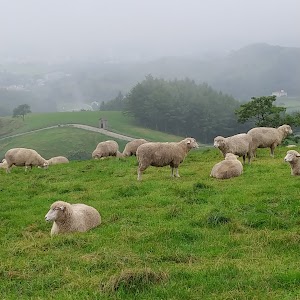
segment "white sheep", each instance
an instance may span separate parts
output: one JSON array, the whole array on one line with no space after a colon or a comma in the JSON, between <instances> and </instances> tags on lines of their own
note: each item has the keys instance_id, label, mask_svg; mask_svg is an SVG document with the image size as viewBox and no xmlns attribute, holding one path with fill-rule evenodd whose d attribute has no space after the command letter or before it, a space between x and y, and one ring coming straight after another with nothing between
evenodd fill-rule
<instances>
[{"instance_id":1,"label":"white sheep","mask_svg":"<svg viewBox=\"0 0 300 300\"><path fill-rule=\"evenodd\" d=\"M289 163L291 167L291 175L300 175L300 155L297 151L293 150L289 150L284 158L284 161Z\"/></svg>"},{"instance_id":2,"label":"white sheep","mask_svg":"<svg viewBox=\"0 0 300 300\"><path fill-rule=\"evenodd\" d=\"M97 145L96 149L92 152L92 158L97 159L110 156L118 156L116 157L122 156L120 152L118 151L119 147L117 142L113 140L109 140L107 141L101 142Z\"/></svg>"},{"instance_id":3,"label":"white sheep","mask_svg":"<svg viewBox=\"0 0 300 300\"><path fill-rule=\"evenodd\" d=\"M132 141L131 141L126 144L122 154L123 154L124 157L131 156L133 155L136 156L136 152L138 147L143 144L147 143L148 141L144 139L136 139Z\"/></svg>"},{"instance_id":4,"label":"white sheep","mask_svg":"<svg viewBox=\"0 0 300 300\"><path fill-rule=\"evenodd\" d=\"M137 179L140 180L142 179L142 172L150 166L162 167L165 166L170 165L171 169L171 176L180 177L178 172L178 168L190 150L194 148L198 148L199 146L194 138L187 138L179 142L168 142L164 143L158 142L150 142L140 145L137 150L136 154L139 165L138 168L138 175Z\"/></svg>"},{"instance_id":5,"label":"white sheep","mask_svg":"<svg viewBox=\"0 0 300 300\"><path fill-rule=\"evenodd\" d=\"M66 157L62 156L55 156L57 157L53 157L47 160L49 165L61 164L65 163L69 163L69 161Z\"/></svg>"},{"instance_id":6,"label":"white sheep","mask_svg":"<svg viewBox=\"0 0 300 300\"><path fill-rule=\"evenodd\" d=\"M25 166L25 170L26 172L28 167L32 168L34 166L38 166L43 168L47 168L48 167L48 163L46 159L45 159L33 149L21 148L12 148L6 152L5 157L7 164L7 168L6 172L9 173L10 169L13 165L18 166Z\"/></svg>"},{"instance_id":7,"label":"white sheep","mask_svg":"<svg viewBox=\"0 0 300 300\"><path fill-rule=\"evenodd\" d=\"M71 204L67 202L61 201L55 201L51 206L48 212L45 216L45 220L49 222L54 222L51 231L51 236L57 234L61 233L76 232L84 232L101 224L101 217L99 212L93 207L83 204Z\"/></svg>"},{"instance_id":8,"label":"white sheep","mask_svg":"<svg viewBox=\"0 0 300 300\"><path fill-rule=\"evenodd\" d=\"M249 135L245 133L240 133L242 134L239 134L228 137L219 136L215 137L214 142L214 147L218 148L221 152L222 153L224 158L225 158L226 154L229 153L235 154L235 155L244 157L243 158L243 162L245 165L246 156L248 157L248 161L249 165L253 156L253 148L252 137Z\"/></svg>"},{"instance_id":9,"label":"white sheep","mask_svg":"<svg viewBox=\"0 0 300 300\"><path fill-rule=\"evenodd\" d=\"M274 157L274 151L277 146L282 143L282 142L288 135L293 133L293 132L290 126L285 124L286 125L279 126L278 128L266 127L259 127L253 128L247 132L249 133L247 134L251 135L253 142L253 152L255 156L255 153L257 148L270 148L270 155Z\"/></svg>"},{"instance_id":10,"label":"white sheep","mask_svg":"<svg viewBox=\"0 0 300 300\"><path fill-rule=\"evenodd\" d=\"M0 164L0 168L7 170L7 166L8 167L6 159L3 159L1 163Z\"/></svg>"},{"instance_id":11,"label":"white sheep","mask_svg":"<svg viewBox=\"0 0 300 300\"><path fill-rule=\"evenodd\" d=\"M219 179L228 179L234 177L240 176L243 172L243 166L241 162L237 159L239 157L236 155L231 153L227 153L224 160L214 165L214 167L212 168L210 176Z\"/></svg>"}]
</instances>

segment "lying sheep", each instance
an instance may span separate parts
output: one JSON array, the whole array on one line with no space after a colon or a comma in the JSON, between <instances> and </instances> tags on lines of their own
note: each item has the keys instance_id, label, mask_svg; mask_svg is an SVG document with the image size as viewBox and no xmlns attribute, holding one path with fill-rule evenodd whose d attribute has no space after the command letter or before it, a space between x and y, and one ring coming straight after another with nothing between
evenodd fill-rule
<instances>
[{"instance_id":1,"label":"lying sheep","mask_svg":"<svg viewBox=\"0 0 300 300\"><path fill-rule=\"evenodd\" d=\"M66 157L62 156L56 156L58 157L53 157L47 160L49 165L61 164L65 163L69 163L69 161Z\"/></svg>"},{"instance_id":2,"label":"lying sheep","mask_svg":"<svg viewBox=\"0 0 300 300\"><path fill-rule=\"evenodd\" d=\"M49 222L54 221L51 231L51 236L57 234L61 233L74 232L84 232L101 224L101 217L98 211L94 208L90 206L83 204L72 204L62 201L56 201L51 205L50 209L46 215L45 220Z\"/></svg>"},{"instance_id":3,"label":"lying sheep","mask_svg":"<svg viewBox=\"0 0 300 300\"><path fill-rule=\"evenodd\" d=\"M151 142L140 145L137 150L136 154L139 165L138 168L138 175L137 179L140 180L142 179L142 172L150 166L162 167L165 166L170 165L171 169L171 176L180 177L178 172L178 168L180 164L191 149L199 147L195 139L193 138L187 138L179 142L162 143L158 142Z\"/></svg>"},{"instance_id":4,"label":"lying sheep","mask_svg":"<svg viewBox=\"0 0 300 300\"><path fill-rule=\"evenodd\" d=\"M136 156L136 152L138 147L143 144L149 142L144 139L135 139L135 140L128 142L125 147L122 154L123 154L124 157L131 156L133 155Z\"/></svg>"},{"instance_id":5,"label":"lying sheep","mask_svg":"<svg viewBox=\"0 0 300 300\"><path fill-rule=\"evenodd\" d=\"M13 165L18 166L25 166L25 170L26 172L28 167L32 168L34 166L38 166L43 168L47 168L48 166L48 162L39 154L34 150L33 149L21 148L13 148L9 150L5 153L5 158L7 162L7 168L6 172L9 173L10 169Z\"/></svg>"},{"instance_id":6,"label":"lying sheep","mask_svg":"<svg viewBox=\"0 0 300 300\"><path fill-rule=\"evenodd\" d=\"M113 140L107 140L109 141L100 142L95 149L92 154L92 158L97 159L110 156L121 156L121 153L118 151L119 147L117 142Z\"/></svg>"},{"instance_id":7,"label":"lying sheep","mask_svg":"<svg viewBox=\"0 0 300 300\"><path fill-rule=\"evenodd\" d=\"M284 161L289 163L291 167L291 175L300 175L300 155L297 151L293 150L289 150L284 158Z\"/></svg>"},{"instance_id":8,"label":"lying sheep","mask_svg":"<svg viewBox=\"0 0 300 300\"><path fill-rule=\"evenodd\" d=\"M210 176L219 179L228 179L234 177L240 176L243 172L243 167L242 163L238 160L238 156L231 153L227 153L224 160L214 165L211 172Z\"/></svg>"},{"instance_id":9,"label":"lying sheep","mask_svg":"<svg viewBox=\"0 0 300 300\"><path fill-rule=\"evenodd\" d=\"M215 137L214 142L214 147L218 148L222 153L225 159L226 154L229 153L235 154L235 155L244 157L243 158L243 162L245 165L246 156L248 157L248 161L249 165L253 156L253 148L252 137L249 135L245 133L241 133L241 134L234 135L226 138L221 136L219 136Z\"/></svg>"},{"instance_id":10,"label":"lying sheep","mask_svg":"<svg viewBox=\"0 0 300 300\"><path fill-rule=\"evenodd\" d=\"M289 125L283 125L277 128L267 127L259 127L253 128L247 132L249 133L247 134L251 135L253 142L253 149L255 155L255 153L257 148L270 148L270 155L274 157L274 151L277 146L282 143L282 142L288 135L294 133Z\"/></svg>"}]
</instances>

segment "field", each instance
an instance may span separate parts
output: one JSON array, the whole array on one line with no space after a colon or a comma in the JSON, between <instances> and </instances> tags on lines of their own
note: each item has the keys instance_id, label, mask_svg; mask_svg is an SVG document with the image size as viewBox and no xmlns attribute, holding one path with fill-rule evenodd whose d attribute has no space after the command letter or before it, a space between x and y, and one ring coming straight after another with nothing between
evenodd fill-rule
<instances>
[{"instance_id":1,"label":"field","mask_svg":"<svg viewBox=\"0 0 300 300\"><path fill-rule=\"evenodd\" d=\"M298 299L300 291L300 274L299 245L300 239L299 178L290 176L290 166L282 161L287 149L280 146L276 151L276 159L270 158L267 149L259 149L258 157L252 164L244 166L244 174L240 177L222 181L208 177L212 166L222 158L216 149L193 150L179 168L182 177L178 179L170 178L170 169L149 167L145 172L142 182L136 182L136 158L74 161L67 165L52 166L47 170L35 168L25 174L23 168L14 168L10 174L1 173L1 209L0 213L1 247L0 277L1 299L210 299ZM73 203L82 202L97 208L102 216L102 225L88 232L50 237L51 224L45 222L44 217L52 202L59 199Z\"/></svg>"},{"instance_id":2,"label":"field","mask_svg":"<svg viewBox=\"0 0 300 300\"><path fill-rule=\"evenodd\" d=\"M130 117L124 115L120 112L101 112L71 112L44 114L30 114L26 116L24 122L20 119L11 118L11 117L0 118L0 159L2 160L6 151L11 148L20 147L32 148L39 152L43 157L48 158L55 156L62 155L66 156L71 159L82 156L88 159L98 143L111 138L101 134L80 129L65 127L54 128L45 130L7 139L1 139L1 138L12 135L61 124L77 123L98 127L99 117L106 118L108 121L109 129L114 132L121 133L138 138L145 138L150 141L178 141L182 139L181 137L144 128L137 126ZM119 145L120 151L123 151L126 141L116 139Z\"/></svg>"}]
</instances>

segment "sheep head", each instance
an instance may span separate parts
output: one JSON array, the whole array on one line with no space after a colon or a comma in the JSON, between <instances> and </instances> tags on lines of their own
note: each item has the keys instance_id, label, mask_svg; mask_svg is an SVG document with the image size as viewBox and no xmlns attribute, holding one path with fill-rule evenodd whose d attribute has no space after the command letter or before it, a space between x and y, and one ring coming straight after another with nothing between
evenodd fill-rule
<instances>
[{"instance_id":1,"label":"sheep head","mask_svg":"<svg viewBox=\"0 0 300 300\"><path fill-rule=\"evenodd\" d=\"M63 201L55 201L51 206L49 211L48 212L45 216L45 220L49 222L53 222L59 220L63 218L66 210L67 205L69 205L69 204Z\"/></svg>"},{"instance_id":2,"label":"sheep head","mask_svg":"<svg viewBox=\"0 0 300 300\"><path fill-rule=\"evenodd\" d=\"M291 162L300 157L300 155L297 151L293 150L289 150L284 158L284 161L287 162Z\"/></svg>"},{"instance_id":3,"label":"sheep head","mask_svg":"<svg viewBox=\"0 0 300 300\"><path fill-rule=\"evenodd\" d=\"M189 149L198 148L199 148L199 146L195 139L190 137L185 139L184 140L184 141L188 147Z\"/></svg>"},{"instance_id":4,"label":"sheep head","mask_svg":"<svg viewBox=\"0 0 300 300\"><path fill-rule=\"evenodd\" d=\"M236 160L239 156L236 155L231 153L227 153L225 156L225 160Z\"/></svg>"},{"instance_id":5,"label":"sheep head","mask_svg":"<svg viewBox=\"0 0 300 300\"><path fill-rule=\"evenodd\" d=\"M221 136L217 136L216 138L215 136L214 143L214 147L216 148L220 148L224 147L225 143L225 138Z\"/></svg>"}]
</instances>

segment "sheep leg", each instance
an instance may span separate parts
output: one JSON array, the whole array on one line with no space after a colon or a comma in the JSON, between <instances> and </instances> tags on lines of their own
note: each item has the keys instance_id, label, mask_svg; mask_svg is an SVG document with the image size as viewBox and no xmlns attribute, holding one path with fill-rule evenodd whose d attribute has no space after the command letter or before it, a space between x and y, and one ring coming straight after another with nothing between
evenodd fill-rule
<instances>
[{"instance_id":1,"label":"sheep leg","mask_svg":"<svg viewBox=\"0 0 300 300\"><path fill-rule=\"evenodd\" d=\"M178 167L173 168L175 169L176 173L175 172L175 177L179 178L180 176L178 171Z\"/></svg>"},{"instance_id":2,"label":"sheep leg","mask_svg":"<svg viewBox=\"0 0 300 300\"><path fill-rule=\"evenodd\" d=\"M276 144L272 144L270 148L270 154L273 158L274 156L274 151L276 147Z\"/></svg>"},{"instance_id":3,"label":"sheep leg","mask_svg":"<svg viewBox=\"0 0 300 300\"><path fill-rule=\"evenodd\" d=\"M246 155L243 155L243 163L245 166L246 156Z\"/></svg>"},{"instance_id":4,"label":"sheep leg","mask_svg":"<svg viewBox=\"0 0 300 300\"><path fill-rule=\"evenodd\" d=\"M138 168L138 173L137 171L138 175L137 180L140 180L138 181L142 180L142 175L143 171L148 167L144 167L140 166Z\"/></svg>"}]
</instances>

